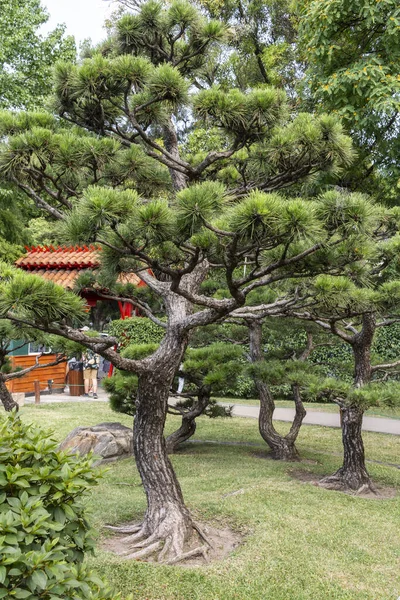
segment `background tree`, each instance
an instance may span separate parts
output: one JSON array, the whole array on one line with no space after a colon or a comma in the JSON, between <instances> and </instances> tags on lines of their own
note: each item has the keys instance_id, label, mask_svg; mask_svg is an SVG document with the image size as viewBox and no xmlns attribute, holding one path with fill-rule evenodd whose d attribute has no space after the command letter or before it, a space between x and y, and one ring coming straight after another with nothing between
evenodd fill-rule
<instances>
[{"instance_id":1,"label":"background tree","mask_svg":"<svg viewBox=\"0 0 400 600\"><path fill-rule=\"evenodd\" d=\"M65 26L59 25L46 36L40 34L40 29L48 20L48 14L41 4L40 0L0 0L0 108L30 108L42 105L44 98L52 91L52 69L58 60L74 60L76 52L74 41L72 37L65 37Z\"/></svg>"},{"instance_id":2,"label":"background tree","mask_svg":"<svg viewBox=\"0 0 400 600\"><path fill-rule=\"evenodd\" d=\"M398 203L397 183L399 176L399 136L400 80L398 70L398 63L400 55L400 13L397 1L377 2L373 0L317 0L300 0L296 5L299 42L308 65L305 87L305 95L316 110L331 110L340 116L346 128L350 132L359 149L359 157L353 169L343 180L343 185L370 193L373 189L377 197L392 203Z\"/></svg>"},{"instance_id":3,"label":"background tree","mask_svg":"<svg viewBox=\"0 0 400 600\"><path fill-rule=\"evenodd\" d=\"M0 109L17 109L41 107L52 90L52 73L55 63L59 60L74 60L76 52L73 37L65 37L65 26L58 26L46 36L40 33L40 29L48 21L48 14L41 4L39 0L1 0L0 5ZM4 184L0 188L0 260L13 262L23 253L25 245L37 242L37 236L29 228L29 221L39 215L28 203L25 194L20 194L13 184Z\"/></svg>"},{"instance_id":4,"label":"background tree","mask_svg":"<svg viewBox=\"0 0 400 600\"><path fill-rule=\"evenodd\" d=\"M304 363L311 353L313 348L313 341L311 333L307 337L307 345L296 360L272 361L265 362L263 351L262 337L263 335L262 318L247 319L250 343L249 356L251 361L254 365L252 372L260 403L259 424L259 430L262 437L271 449L273 458L284 460L297 460L299 455L295 444L306 412L303 404L301 389L310 381L310 371ZM281 435L274 427L273 420L275 405L270 386L283 383L290 385L295 408L295 415L289 432L285 435Z\"/></svg>"},{"instance_id":5,"label":"background tree","mask_svg":"<svg viewBox=\"0 0 400 600\"><path fill-rule=\"evenodd\" d=\"M214 70L213 76L221 83L229 79L244 91L249 83L253 85L272 85L293 91L296 78L296 58L294 50L296 33L293 23L289 2L270 0L262 2L258 0L236 0L225 2L217 0L199 0L198 4L206 10L209 15L226 23L231 38L229 52L228 68Z\"/></svg>"}]
</instances>

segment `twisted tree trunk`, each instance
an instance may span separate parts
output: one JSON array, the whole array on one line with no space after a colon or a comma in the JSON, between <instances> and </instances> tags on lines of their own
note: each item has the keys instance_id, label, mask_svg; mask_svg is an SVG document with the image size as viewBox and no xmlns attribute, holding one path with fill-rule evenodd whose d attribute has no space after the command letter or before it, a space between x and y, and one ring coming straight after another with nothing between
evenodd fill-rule
<instances>
[{"instance_id":1,"label":"twisted tree trunk","mask_svg":"<svg viewBox=\"0 0 400 600\"><path fill-rule=\"evenodd\" d=\"M198 529L185 505L181 489L168 456L165 439L163 434L170 388L174 374L180 363L187 340L171 335L167 343L163 344L164 361L154 361L148 372L139 376L134 425L134 452L137 466L147 498L147 509L142 523L131 527L111 528L119 532L132 534L124 539L127 546L126 558L143 559L156 553L159 561L173 564L185 559L188 555L185 545L199 539ZM190 549L190 554L205 554L208 548L200 542Z\"/></svg>"},{"instance_id":2,"label":"twisted tree trunk","mask_svg":"<svg viewBox=\"0 0 400 600\"><path fill-rule=\"evenodd\" d=\"M357 405L343 407L341 411L342 417L342 440L344 452L344 458L342 467L334 474L323 479L320 483L326 487L337 490L360 492L369 490L374 491L371 480L365 465L365 458L364 447L361 433L363 414L363 410Z\"/></svg>"},{"instance_id":3,"label":"twisted tree trunk","mask_svg":"<svg viewBox=\"0 0 400 600\"><path fill-rule=\"evenodd\" d=\"M147 509L142 523L126 527L111 527L114 531L131 534L124 539L127 547L126 558L141 559L156 555L159 562L174 564L191 556L201 554L205 556L210 544L194 521L185 505L181 489L168 456L166 444L163 433L168 407L168 399L173 378L178 369L188 342L188 336L181 324L190 312L190 305L181 297L171 292L167 292L164 297L169 318L166 334L157 351L147 359L146 369L139 374L136 401L136 413L134 421L134 453L137 466L147 498ZM184 285L195 288L201 281L206 270L199 269L187 276Z\"/></svg>"},{"instance_id":4,"label":"twisted tree trunk","mask_svg":"<svg viewBox=\"0 0 400 600\"><path fill-rule=\"evenodd\" d=\"M182 415L182 422L180 427L174 432L167 437L166 442L167 450L168 454L175 452L179 446L181 444L193 436L196 430L196 418L203 414L210 402L211 396L211 386L203 386L199 391L197 401L194 406Z\"/></svg>"},{"instance_id":5,"label":"twisted tree trunk","mask_svg":"<svg viewBox=\"0 0 400 600\"><path fill-rule=\"evenodd\" d=\"M374 488L365 464L365 455L362 434L362 425L364 410L360 405L354 403L349 405L343 403L341 407L342 439L344 454L343 465L336 473L323 479L320 483L327 487L344 491L352 491L358 493L369 490L375 492ZM373 314L364 314L361 331L353 336L351 343L354 357L354 387L361 387L371 381L371 348L376 327L376 322Z\"/></svg>"},{"instance_id":6,"label":"twisted tree trunk","mask_svg":"<svg viewBox=\"0 0 400 600\"><path fill-rule=\"evenodd\" d=\"M2 405L3 403L4 409L8 412L14 410L18 411L19 409L18 403L14 401L11 394L5 384L4 376L0 373L0 398Z\"/></svg>"},{"instance_id":7,"label":"twisted tree trunk","mask_svg":"<svg viewBox=\"0 0 400 600\"><path fill-rule=\"evenodd\" d=\"M299 454L295 444L299 432L304 418L306 414L301 398L299 387L298 385L292 385L292 389L295 405L295 416L289 433L285 436L278 433L273 424L273 415L275 408L274 400L268 385L254 375L254 381L260 400L259 429L261 436L271 449L273 458L279 460L299 460ZM252 320L248 322L250 342L250 359L253 363L258 362L263 360L262 346L262 324L260 320Z\"/></svg>"}]
</instances>

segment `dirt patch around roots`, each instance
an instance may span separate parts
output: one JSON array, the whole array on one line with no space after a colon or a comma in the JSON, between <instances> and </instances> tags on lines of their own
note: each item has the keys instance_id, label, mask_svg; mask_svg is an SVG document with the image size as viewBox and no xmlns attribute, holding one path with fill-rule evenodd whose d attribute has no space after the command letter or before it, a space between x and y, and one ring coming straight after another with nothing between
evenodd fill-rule
<instances>
[{"instance_id":1,"label":"dirt patch around roots","mask_svg":"<svg viewBox=\"0 0 400 600\"><path fill-rule=\"evenodd\" d=\"M256 458L268 460L277 460L279 459L275 459L272 455L271 452L265 451L259 451L255 452L251 452L251 455L255 457ZM314 465L321 464L316 460L302 458L300 457L299 459L295 459L286 461L280 460L280 462L287 462L297 464L310 464Z\"/></svg>"},{"instance_id":2,"label":"dirt patch around roots","mask_svg":"<svg viewBox=\"0 0 400 600\"><path fill-rule=\"evenodd\" d=\"M220 529L207 525L198 523L202 530L206 535L212 546L207 553L207 560L202 556L195 556L173 566L188 567L203 567L215 562L220 561L228 557L230 553L242 543L243 539L243 535L228 528ZM103 550L122 557L127 551L127 545L121 541L126 538L126 534L113 534L112 537L104 539L100 545ZM185 553L199 546L199 540L193 539L192 543L185 546ZM156 557L149 556L144 562L157 563ZM126 523L127 527L134 523Z\"/></svg>"},{"instance_id":3,"label":"dirt patch around roots","mask_svg":"<svg viewBox=\"0 0 400 600\"><path fill-rule=\"evenodd\" d=\"M290 476L299 481L317 486L330 491L339 491L348 495L354 496L359 498L377 500L389 500L395 498L397 495L397 491L395 487L383 486L374 484L376 493L369 491L365 491L361 493L341 490L332 490L319 483L323 476L301 469L292 469L287 472Z\"/></svg>"}]
</instances>

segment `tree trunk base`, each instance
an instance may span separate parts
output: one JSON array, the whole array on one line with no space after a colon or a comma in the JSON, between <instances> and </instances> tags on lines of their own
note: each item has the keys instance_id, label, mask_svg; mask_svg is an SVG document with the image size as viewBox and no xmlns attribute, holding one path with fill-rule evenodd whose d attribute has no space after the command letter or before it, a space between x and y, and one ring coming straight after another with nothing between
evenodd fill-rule
<instances>
[{"instance_id":1,"label":"tree trunk base","mask_svg":"<svg viewBox=\"0 0 400 600\"><path fill-rule=\"evenodd\" d=\"M292 462L300 461L300 457L297 449L295 445L287 444L283 444L280 446L273 446L271 455L274 460L278 460Z\"/></svg>"},{"instance_id":2,"label":"tree trunk base","mask_svg":"<svg viewBox=\"0 0 400 600\"><path fill-rule=\"evenodd\" d=\"M191 437L193 436L196 430L196 424L195 420L191 421L187 421L183 418L181 427L166 438L166 446L167 454L172 454L176 452L181 444L185 442Z\"/></svg>"},{"instance_id":3,"label":"tree trunk base","mask_svg":"<svg viewBox=\"0 0 400 600\"><path fill-rule=\"evenodd\" d=\"M131 534L121 540L126 547L126 551L122 554L126 559L137 560L151 560L170 565L177 564L195 556L201 555L207 563L207 552L212 546L210 542L197 524L193 522L189 514L185 514L175 506L163 506L156 514L152 514L150 518L147 514L142 524L123 527L106 527L116 533Z\"/></svg>"},{"instance_id":4,"label":"tree trunk base","mask_svg":"<svg viewBox=\"0 0 400 600\"><path fill-rule=\"evenodd\" d=\"M364 493L372 493L377 495L377 491L372 482L368 474L351 471L346 471L341 467L337 472L332 475L325 477L319 482L319 486L329 489L350 493L357 495Z\"/></svg>"}]
</instances>

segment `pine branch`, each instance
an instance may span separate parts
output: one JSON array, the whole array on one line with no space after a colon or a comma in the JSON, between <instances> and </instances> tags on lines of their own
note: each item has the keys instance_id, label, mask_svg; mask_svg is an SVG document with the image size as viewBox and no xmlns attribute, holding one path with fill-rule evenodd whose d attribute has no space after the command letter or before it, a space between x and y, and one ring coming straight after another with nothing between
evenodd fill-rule
<instances>
[{"instance_id":1,"label":"pine branch","mask_svg":"<svg viewBox=\"0 0 400 600\"><path fill-rule=\"evenodd\" d=\"M34 202L37 208L45 210L47 212L57 220L65 220L65 215L49 204L38 195L35 190L28 185L23 183L16 178L12 176L10 180L28 195Z\"/></svg>"},{"instance_id":2,"label":"pine branch","mask_svg":"<svg viewBox=\"0 0 400 600\"><path fill-rule=\"evenodd\" d=\"M98 289L94 290L99 297L106 300L111 300L130 304L142 312L151 320L156 324L161 327L165 329L167 328L167 324L163 321L159 320L153 313L147 303L142 302L137 299L99 292Z\"/></svg>"},{"instance_id":3,"label":"pine branch","mask_svg":"<svg viewBox=\"0 0 400 600\"><path fill-rule=\"evenodd\" d=\"M78 343L109 360L116 368L138 374L147 373L149 368L148 363L149 361L145 359L139 360L127 359L123 358L120 354L111 348L111 346L118 346L118 338L110 337L105 338L101 337L89 337L79 330L64 326L50 326L21 318L9 311L6 316L9 320L15 323L22 324L33 329L44 331L48 333L54 334Z\"/></svg>"}]
</instances>

